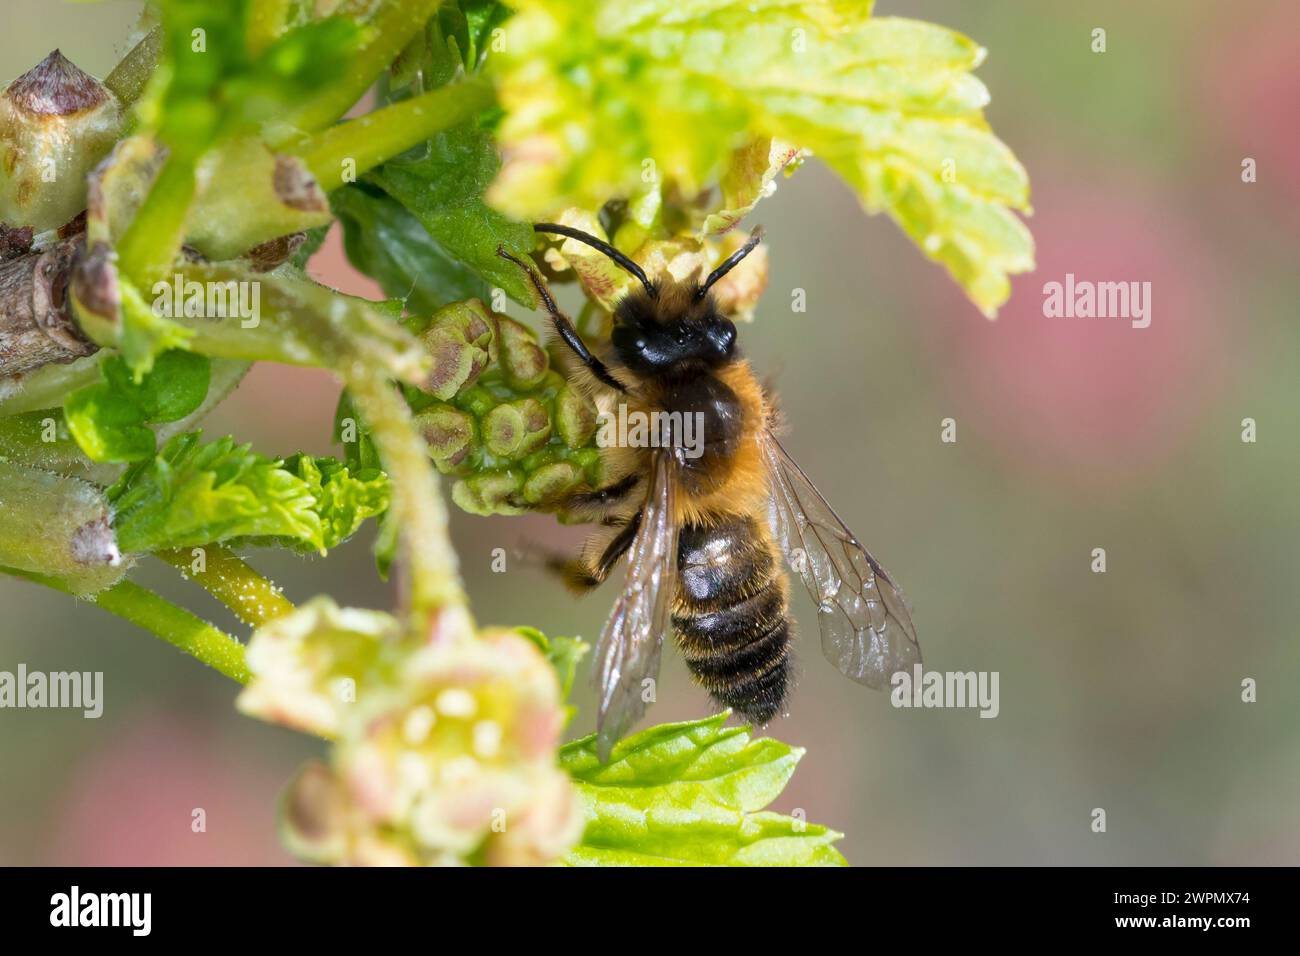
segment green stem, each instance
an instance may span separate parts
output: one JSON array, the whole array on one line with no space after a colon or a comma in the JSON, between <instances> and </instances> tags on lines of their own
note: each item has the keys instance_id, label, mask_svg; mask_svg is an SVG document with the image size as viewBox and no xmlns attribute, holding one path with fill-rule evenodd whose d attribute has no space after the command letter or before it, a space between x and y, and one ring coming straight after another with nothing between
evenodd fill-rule
<instances>
[{"instance_id":1,"label":"green stem","mask_svg":"<svg viewBox=\"0 0 1300 956\"><path fill-rule=\"evenodd\" d=\"M287 147L287 151L301 157L320 186L327 192L337 188L369 169L403 152L433 135L470 119L492 103L493 95L490 86L481 80L471 80L422 94L367 114L357 119L331 127L323 132Z\"/></svg>"},{"instance_id":2,"label":"green stem","mask_svg":"<svg viewBox=\"0 0 1300 956\"><path fill-rule=\"evenodd\" d=\"M283 596L281 590L227 548L215 544L203 548L203 561L199 565L190 549L176 549L157 552L157 557L182 571L185 576L192 579L235 613L241 621L253 627L258 627L270 620L292 612L295 606Z\"/></svg>"},{"instance_id":3,"label":"green stem","mask_svg":"<svg viewBox=\"0 0 1300 956\"><path fill-rule=\"evenodd\" d=\"M100 608L147 630L226 676L242 684L247 682L251 677L244 660L244 647L238 640L182 608L130 581L122 581L88 599ZM67 593L75 593L73 589L59 578L4 567L0 567L0 572L31 581Z\"/></svg>"},{"instance_id":4,"label":"green stem","mask_svg":"<svg viewBox=\"0 0 1300 956\"><path fill-rule=\"evenodd\" d=\"M449 537L447 508L424 441L413 425L411 412L405 401L384 375L368 371L347 378L349 392L374 441L392 484L392 511L401 533L406 599L414 628L427 628L429 612L440 609L462 611L468 620L467 603L459 575L458 559Z\"/></svg>"},{"instance_id":5,"label":"green stem","mask_svg":"<svg viewBox=\"0 0 1300 956\"><path fill-rule=\"evenodd\" d=\"M138 99L157 66L161 49L162 32L161 27L153 27L123 58L104 80L104 84L126 107Z\"/></svg>"},{"instance_id":6,"label":"green stem","mask_svg":"<svg viewBox=\"0 0 1300 956\"><path fill-rule=\"evenodd\" d=\"M437 10L442 0L382 0L379 10L364 24L370 40L350 61L345 75L285 117L286 130L313 131L325 128L345 114L365 93L374 81L390 64Z\"/></svg>"},{"instance_id":7,"label":"green stem","mask_svg":"<svg viewBox=\"0 0 1300 956\"><path fill-rule=\"evenodd\" d=\"M66 365L58 364L45 366L28 374L23 380L21 390L7 398L0 400L0 416L7 416L61 405L65 396L80 387L99 381L101 377L98 355L91 355Z\"/></svg>"},{"instance_id":8,"label":"green stem","mask_svg":"<svg viewBox=\"0 0 1300 956\"><path fill-rule=\"evenodd\" d=\"M450 620L468 621L465 595L459 578L457 558L449 540L447 511L424 439L414 426L410 409L392 383L393 378L414 384L426 377L430 358L413 337L394 322L383 319L362 301L344 297L314 283L262 275L222 264L184 264L176 267L185 277L203 281L243 280L257 283L261 305L257 326L243 329L238 318L218 320L177 316L174 320L195 331L187 346L195 351L224 357L261 358L331 369L343 379L371 433L393 485L393 513L402 534L404 599L415 627L427 627L431 610L446 609Z\"/></svg>"},{"instance_id":9,"label":"green stem","mask_svg":"<svg viewBox=\"0 0 1300 956\"><path fill-rule=\"evenodd\" d=\"M99 466L86 457L70 434L61 408L46 408L0 418L0 458L15 460L49 471L86 477L104 483L110 482L118 469L114 466Z\"/></svg>"},{"instance_id":10,"label":"green stem","mask_svg":"<svg viewBox=\"0 0 1300 956\"><path fill-rule=\"evenodd\" d=\"M216 357L253 361L264 360L333 370L346 377L346 369L354 364L384 369L393 377L414 383L427 373L429 358L416 341L396 323L377 316L364 300L344 297L311 281L271 276L231 264L178 263L174 269L183 279L204 282L247 282L257 290L258 308L255 318L212 318L175 314L171 320L195 333L186 344L193 351Z\"/></svg>"},{"instance_id":11,"label":"green stem","mask_svg":"<svg viewBox=\"0 0 1300 956\"><path fill-rule=\"evenodd\" d=\"M284 32L288 19L291 0L260 0L251 6L247 31L249 52L251 56L256 56L273 43Z\"/></svg>"},{"instance_id":12,"label":"green stem","mask_svg":"<svg viewBox=\"0 0 1300 956\"><path fill-rule=\"evenodd\" d=\"M226 676L245 684L251 677L244 660L244 647L238 640L184 609L129 581L123 581L94 597L94 602L103 609L148 630Z\"/></svg>"},{"instance_id":13,"label":"green stem","mask_svg":"<svg viewBox=\"0 0 1300 956\"><path fill-rule=\"evenodd\" d=\"M184 239L186 218L196 189L193 163L174 155L166 160L146 198L117 246L120 271L139 288L148 288L153 280L166 276L177 257Z\"/></svg>"}]
</instances>

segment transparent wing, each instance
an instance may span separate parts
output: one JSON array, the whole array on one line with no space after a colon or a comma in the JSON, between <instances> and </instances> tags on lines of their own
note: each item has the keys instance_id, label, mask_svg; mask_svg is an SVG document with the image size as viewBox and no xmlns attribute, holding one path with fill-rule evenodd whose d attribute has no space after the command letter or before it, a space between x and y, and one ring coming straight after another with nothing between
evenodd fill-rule
<instances>
[{"instance_id":1,"label":"transparent wing","mask_svg":"<svg viewBox=\"0 0 1300 956\"><path fill-rule=\"evenodd\" d=\"M601 633L596 652L596 683L599 695L597 722L599 755L605 761L615 742L644 715L648 705L644 695L643 681L657 674L663 640L671 625L671 611L676 575L677 530L674 521L674 483L671 473L672 462L668 454L657 454L654 458L639 529L629 551L626 583Z\"/></svg>"},{"instance_id":2,"label":"transparent wing","mask_svg":"<svg viewBox=\"0 0 1300 956\"><path fill-rule=\"evenodd\" d=\"M762 438L763 452L768 468L770 525L791 567L802 580L817 606L823 654L846 676L873 689L889 688L891 675L921 662L921 653L907 603L889 575L854 536L775 437L768 431Z\"/></svg>"}]
</instances>

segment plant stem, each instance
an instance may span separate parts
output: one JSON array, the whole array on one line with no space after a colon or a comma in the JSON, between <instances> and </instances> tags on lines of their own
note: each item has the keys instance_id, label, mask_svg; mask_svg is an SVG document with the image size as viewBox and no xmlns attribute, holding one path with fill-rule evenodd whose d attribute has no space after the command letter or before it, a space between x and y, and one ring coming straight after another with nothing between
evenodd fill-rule
<instances>
[{"instance_id":1,"label":"plant stem","mask_svg":"<svg viewBox=\"0 0 1300 956\"><path fill-rule=\"evenodd\" d=\"M67 394L83 386L99 381L101 377L98 359L84 357L69 364L55 364L47 365L29 373L23 380L22 389L8 398L0 399L0 416L14 415L45 408L60 406Z\"/></svg>"},{"instance_id":2,"label":"plant stem","mask_svg":"<svg viewBox=\"0 0 1300 956\"><path fill-rule=\"evenodd\" d=\"M108 484L119 469L115 466L99 466L86 457L70 434L61 408L53 407L0 418L0 458L18 461L50 471L75 475Z\"/></svg>"},{"instance_id":3,"label":"plant stem","mask_svg":"<svg viewBox=\"0 0 1300 956\"><path fill-rule=\"evenodd\" d=\"M156 68L161 48L162 31L160 27L154 27L130 50L104 80L104 84L121 102L125 108L137 100Z\"/></svg>"},{"instance_id":4,"label":"plant stem","mask_svg":"<svg viewBox=\"0 0 1300 956\"><path fill-rule=\"evenodd\" d=\"M367 370L366 374L350 376L347 380L350 394L377 447L384 466L392 481L392 509L401 533L404 581L408 591L406 599L414 628L427 628L429 612L439 609L460 610L468 621L467 603L458 571L458 558L449 538L447 509L424 442L413 424L410 409L386 376Z\"/></svg>"},{"instance_id":5,"label":"plant stem","mask_svg":"<svg viewBox=\"0 0 1300 956\"><path fill-rule=\"evenodd\" d=\"M117 246L120 271L138 287L147 288L152 280L165 276L177 257L184 239L185 221L195 193L194 164L177 156L171 156L165 162L146 198Z\"/></svg>"},{"instance_id":6,"label":"plant stem","mask_svg":"<svg viewBox=\"0 0 1300 956\"><path fill-rule=\"evenodd\" d=\"M248 33L247 40L250 55L256 56L273 43L283 33L287 23L291 0L260 0L249 9Z\"/></svg>"},{"instance_id":7,"label":"plant stem","mask_svg":"<svg viewBox=\"0 0 1300 956\"><path fill-rule=\"evenodd\" d=\"M177 263L174 270L184 279L202 282L246 281L258 289L259 307L254 321L232 316L217 319L176 314L171 320L195 333L186 345L191 350L216 357L250 361L263 360L330 369L346 379L352 366L384 369L389 376L413 383L427 375L429 358L417 341L398 325L375 314L364 300L346 297L306 279L272 276L229 264Z\"/></svg>"},{"instance_id":8,"label":"plant stem","mask_svg":"<svg viewBox=\"0 0 1300 956\"><path fill-rule=\"evenodd\" d=\"M226 676L241 683L247 683L251 676L244 661L244 647L237 639L180 607L130 581L123 581L96 596L93 601L103 609L148 630Z\"/></svg>"},{"instance_id":9,"label":"plant stem","mask_svg":"<svg viewBox=\"0 0 1300 956\"><path fill-rule=\"evenodd\" d=\"M238 640L182 608L130 581L122 581L88 599L103 609L147 630L226 676L242 684L247 682L251 677L244 660L244 647ZM0 566L0 572L31 581L67 593L74 593L73 589L59 578Z\"/></svg>"},{"instance_id":10,"label":"plant stem","mask_svg":"<svg viewBox=\"0 0 1300 956\"><path fill-rule=\"evenodd\" d=\"M67 362L95 352L98 346L88 342L67 308L63 290L72 270L81 246L80 238L68 238L53 243L43 250L33 251L0 261L0 380L35 371L50 363Z\"/></svg>"},{"instance_id":11,"label":"plant stem","mask_svg":"<svg viewBox=\"0 0 1300 956\"><path fill-rule=\"evenodd\" d=\"M435 12L442 0L382 0L379 9L364 25L370 40L349 63L346 74L286 117L286 129L313 131L325 128L345 114L362 96Z\"/></svg>"},{"instance_id":12,"label":"plant stem","mask_svg":"<svg viewBox=\"0 0 1300 956\"><path fill-rule=\"evenodd\" d=\"M196 559L190 549L176 549L157 552L157 557L182 571L185 576L192 579L234 612L239 619L254 628L293 611L295 606L283 596L281 590L227 548L215 544L203 548L202 570L196 570Z\"/></svg>"},{"instance_id":13,"label":"plant stem","mask_svg":"<svg viewBox=\"0 0 1300 956\"><path fill-rule=\"evenodd\" d=\"M471 118L491 104L493 97L490 87L481 80L471 80L428 92L380 109L354 120L331 127L323 132L286 147L287 151L301 157L321 188L328 192L339 187L361 173L401 153L436 133L450 128ZM348 160L352 165L345 169Z\"/></svg>"},{"instance_id":14,"label":"plant stem","mask_svg":"<svg viewBox=\"0 0 1300 956\"><path fill-rule=\"evenodd\" d=\"M343 379L371 433L393 485L392 509L403 539L403 598L415 627L428 628L430 611L446 609L449 628L469 621L465 595L459 578L457 557L449 539L447 510L424 440L413 424L410 408L392 384L393 378L415 384L427 375L429 358L417 341L396 323L379 317L364 301L346 297L311 282L250 273L220 264L184 264L176 267L187 278L212 281L247 279L259 284L261 305L257 327L243 328L238 318L218 320L177 316L174 320L195 332L188 344L194 351L225 357L258 358L328 368Z\"/></svg>"}]
</instances>

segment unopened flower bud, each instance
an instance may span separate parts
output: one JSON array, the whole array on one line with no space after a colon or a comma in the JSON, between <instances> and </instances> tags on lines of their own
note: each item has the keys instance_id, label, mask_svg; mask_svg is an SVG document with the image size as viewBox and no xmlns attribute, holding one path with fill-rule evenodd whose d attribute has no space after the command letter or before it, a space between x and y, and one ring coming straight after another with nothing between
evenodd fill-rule
<instances>
[{"instance_id":1,"label":"unopened flower bud","mask_svg":"<svg viewBox=\"0 0 1300 956\"><path fill-rule=\"evenodd\" d=\"M555 402L555 427L558 434L567 446L576 449L588 444L595 433L597 425L597 409L588 395L580 389L570 384L566 384L557 395Z\"/></svg>"},{"instance_id":2,"label":"unopened flower bud","mask_svg":"<svg viewBox=\"0 0 1300 956\"><path fill-rule=\"evenodd\" d=\"M532 506L545 505L558 499L568 492L576 489L584 481L584 472L578 465L569 461L559 461L543 465L532 472L525 481L522 491L522 499Z\"/></svg>"},{"instance_id":3,"label":"unopened flower bud","mask_svg":"<svg viewBox=\"0 0 1300 956\"><path fill-rule=\"evenodd\" d=\"M535 398L526 398L499 405L486 415L483 421L483 439L485 447L493 455L513 460L521 459L545 445L551 434L551 423L545 407Z\"/></svg>"},{"instance_id":4,"label":"unopened flower bud","mask_svg":"<svg viewBox=\"0 0 1300 956\"><path fill-rule=\"evenodd\" d=\"M530 329L488 308L476 298L446 306L424 321L406 319L407 328L422 338L435 369L421 390L441 400L411 395L415 421L428 443L430 456L441 472L462 478L451 488L454 502L474 514L517 514L531 509L557 510L568 493L583 485L598 486L603 465L594 441L597 422L596 406L584 391L567 383L562 375L549 367L549 356Z\"/></svg>"},{"instance_id":5,"label":"unopened flower bud","mask_svg":"<svg viewBox=\"0 0 1300 956\"><path fill-rule=\"evenodd\" d=\"M473 385L489 363L495 340L494 328L495 320L480 300L472 299L467 301L454 303L436 312L420 338L426 349L433 358L432 369L428 379L421 385L422 390L444 401L449 400L462 390Z\"/></svg>"},{"instance_id":6,"label":"unopened flower bud","mask_svg":"<svg viewBox=\"0 0 1300 956\"><path fill-rule=\"evenodd\" d=\"M35 67L13 81L0 97L0 170L0 220L12 226L31 226L37 233L60 227L86 208L86 175L111 147L123 128L120 104L110 91L55 50Z\"/></svg>"},{"instance_id":7,"label":"unopened flower bud","mask_svg":"<svg viewBox=\"0 0 1300 956\"><path fill-rule=\"evenodd\" d=\"M281 801L279 816L279 836L286 849L296 857L309 863L330 864L343 860L348 852L348 807L345 792L328 766L318 761L310 761L302 767L286 789Z\"/></svg>"},{"instance_id":8,"label":"unopened flower bud","mask_svg":"<svg viewBox=\"0 0 1300 956\"><path fill-rule=\"evenodd\" d=\"M523 485L522 474L515 470L494 469L476 474L456 482L452 489L452 500L466 512L480 515L524 513L527 509L517 504Z\"/></svg>"},{"instance_id":9,"label":"unopened flower bud","mask_svg":"<svg viewBox=\"0 0 1300 956\"><path fill-rule=\"evenodd\" d=\"M499 364L506 381L515 388L526 389L536 386L545 377L549 367L547 353L528 328L502 315L498 320L500 332L499 345Z\"/></svg>"},{"instance_id":10,"label":"unopened flower bud","mask_svg":"<svg viewBox=\"0 0 1300 956\"><path fill-rule=\"evenodd\" d=\"M133 561L120 552L112 526L110 506L98 487L77 478L52 474L30 466L0 461L0 513L6 517L0 528L0 565L61 577L78 595L91 595L119 581L129 569Z\"/></svg>"},{"instance_id":11,"label":"unopened flower bud","mask_svg":"<svg viewBox=\"0 0 1300 956\"><path fill-rule=\"evenodd\" d=\"M428 445L430 455L439 469L445 473L454 473L466 462L473 451L477 427L472 416L448 404L436 403L414 415L415 424Z\"/></svg>"}]
</instances>

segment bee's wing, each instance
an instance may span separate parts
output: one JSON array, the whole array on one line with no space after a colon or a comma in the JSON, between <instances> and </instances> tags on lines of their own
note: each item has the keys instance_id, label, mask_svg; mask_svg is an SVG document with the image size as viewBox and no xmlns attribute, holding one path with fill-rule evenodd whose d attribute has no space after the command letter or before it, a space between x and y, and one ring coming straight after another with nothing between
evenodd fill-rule
<instances>
[{"instance_id":1,"label":"bee's wing","mask_svg":"<svg viewBox=\"0 0 1300 956\"><path fill-rule=\"evenodd\" d=\"M639 528L629 552L627 575L624 588L605 625L596 650L596 680L599 697L597 720L599 756L605 760L616 741L643 716L647 707L641 682L657 673L663 640L671 625L671 608L676 577L677 529L674 520L675 483L671 471L671 456L659 452L654 458Z\"/></svg>"},{"instance_id":2,"label":"bee's wing","mask_svg":"<svg viewBox=\"0 0 1300 956\"><path fill-rule=\"evenodd\" d=\"M823 653L844 675L871 688L889 688L891 675L900 670L910 671L922 659L915 629L903 595L887 573L843 523L803 471L769 431L760 438L768 471L769 521L781 549L817 605Z\"/></svg>"}]
</instances>

